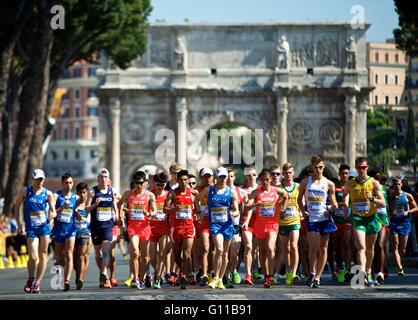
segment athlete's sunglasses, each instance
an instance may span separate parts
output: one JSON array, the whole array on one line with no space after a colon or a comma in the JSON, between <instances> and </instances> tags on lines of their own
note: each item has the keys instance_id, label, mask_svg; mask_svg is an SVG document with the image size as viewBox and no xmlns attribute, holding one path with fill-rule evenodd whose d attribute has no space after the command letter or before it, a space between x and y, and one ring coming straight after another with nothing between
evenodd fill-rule
<instances>
[{"instance_id":1,"label":"athlete's sunglasses","mask_svg":"<svg viewBox=\"0 0 418 320\"><path fill-rule=\"evenodd\" d=\"M143 180L141 181L137 180L133 182L135 183L133 184L139 185L143 185L146 181L147 180Z\"/></svg>"}]
</instances>

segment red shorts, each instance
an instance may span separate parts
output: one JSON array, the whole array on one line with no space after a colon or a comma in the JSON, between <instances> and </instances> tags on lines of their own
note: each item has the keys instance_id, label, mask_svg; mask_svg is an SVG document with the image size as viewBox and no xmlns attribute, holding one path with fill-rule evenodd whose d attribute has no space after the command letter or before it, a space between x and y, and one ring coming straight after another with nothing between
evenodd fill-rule
<instances>
[{"instance_id":1,"label":"red shorts","mask_svg":"<svg viewBox=\"0 0 418 320\"><path fill-rule=\"evenodd\" d=\"M114 225L112 229L112 233L113 237L118 237L120 233L119 227L118 225Z\"/></svg>"},{"instance_id":2,"label":"red shorts","mask_svg":"<svg viewBox=\"0 0 418 320\"><path fill-rule=\"evenodd\" d=\"M144 227L137 227L129 225L127 229L128 234L129 238L130 238L136 235L139 237L139 241L142 242L150 240L151 233L151 229L149 225L148 225Z\"/></svg>"},{"instance_id":3,"label":"red shorts","mask_svg":"<svg viewBox=\"0 0 418 320\"><path fill-rule=\"evenodd\" d=\"M168 225L165 227L158 226L152 227L151 226L151 230L150 241L154 242L158 242L162 236L167 235L169 235L169 230Z\"/></svg>"},{"instance_id":4,"label":"red shorts","mask_svg":"<svg viewBox=\"0 0 418 320\"><path fill-rule=\"evenodd\" d=\"M301 221L301 227L302 227L300 231L300 236L305 237L307 237L307 218L306 218L302 220Z\"/></svg>"},{"instance_id":5,"label":"red shorts","mask_svg":"<svg viewBox=\"0 0 418 320\"><path fill-rule=\"evenodd\" d=\"M194 238L196 234L196 232L194 226L190 226L192 227L182 228L176 228L172 227L170 233L170 237L171 241L175 244L179 242L182 239L190 238Z\"/></svg>"},{"instance_id":6,"label":"red shorts","mask_svg":"<svg viewBox=\"0 0 418 320\"><path fill-rule=\"evenodd\" d=\"M332 233L333 237L337 237L342 236L345 231L350 231L352 228L352 224L350 223L339 224L335 223L337 229L333 234Z\"/></svg>"},{"instance_id":7,"label":"red shorts","mask_svg":"<svg viewBox=\"0 0 418 320\"><path fill-rule=\"evenodd\" d=\"M262 224L256 224L254 227L254 236L258 239L263 239L267 238L269 232L273 232L278 233L279 228L279 224L277 223L264 223Z\"/></svg>"}]
</instances>

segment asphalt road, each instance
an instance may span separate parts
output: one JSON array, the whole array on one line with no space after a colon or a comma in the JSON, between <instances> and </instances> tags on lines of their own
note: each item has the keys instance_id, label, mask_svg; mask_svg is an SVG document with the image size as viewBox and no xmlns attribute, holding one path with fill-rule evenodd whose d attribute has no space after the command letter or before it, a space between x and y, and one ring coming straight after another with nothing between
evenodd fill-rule
<instances>
[{"instance_id":1,"label":"asphalt road","mask_svg":"<svg viewBox=\"0 0 418 320\"><path fill-rule=\"evenodd\" d=\"M218 289L214 290L207 287L189 286L187 290L182 290L178 287L170 286L164 283L161 290L148 289L141 291L124 286L123 281L128 277L128 261L118 256L116 277L121 285L110 289L100 289L98 285L98 271L94 262L93 253L90 254L90 264L85 281L85 285L82 291L76 291L74 283L74 273L71 283L71 290L65 293L60 289L53 289L54 284L53 277L57 275L50 260L46 273L42 282L40 295L24 293L23 286L27 278L27 272L26 268L0 270L0 300L141 300L325 300L330 299L347 300L418 299L418 268L409 267L405 268L406 276L402 277L397 276L394 269L390 268L390 275L383 286L356 290L351 288L349 284L340 285L332 280L329 273L324 274L321 282L322 286L317 289L309 288L302 284L291 287L285 287L283 278L279 285L267 289L263 287L261 279L255 286L239 285L231 289L222 290Z\"/></svg>"}]
</instances>

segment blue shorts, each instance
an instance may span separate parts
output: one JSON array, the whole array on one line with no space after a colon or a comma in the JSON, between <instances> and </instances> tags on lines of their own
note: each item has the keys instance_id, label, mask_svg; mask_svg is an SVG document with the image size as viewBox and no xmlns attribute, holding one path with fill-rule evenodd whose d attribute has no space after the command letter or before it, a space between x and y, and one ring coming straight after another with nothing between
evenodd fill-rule
<instances>
[{"instance_id":1,"label":"blue shorts","mask_svg":"<svg viewBox=\"0 0 418 320\"><path fill-rule=\"evenodd\" d=\"M212 238L218 234L222 234L224 238L224 240L228 240L226 241L232 240L233 237L235 233L235 228L233 224L228 224L220 226L221 225L214 224L210 224L210 234L212 237Z\"/></svg>"},{"instance_id":2,"label":"blue shorts","mask_svg":"<svg viewBox=\"0 0 418 320\"><path fill-rule=\"evenodd\" d=\"M332 218L323 221L315 222L309 222L309 218L308 220L307 227L307 232L316 232L323 236L330 234L336 231L338 229L337 228Z\"/></svg>"},{"instance_id":3,"label":"blue shorts","mask_svg":"<svg viewBox=\"0 0 418 320\"><path fill-rule=\"evenodd\" d=\"M112 232L113 226L109 227L111 228L103 228L97 229L91 228L91 233L92 241L93 245L98 245L102 244L103 241L108 241L112 242L113 238L113 234Z\"/></svg>"},{"instance_id":4,"label":"blue shorts","mask_svg":"<svg viewBox=\"0 0 418 320\"><path fill-rule=\"evenodd\" d=\"M43 236L47 236L51 235L51 230L50 225L51 224L47 223L46 224L35 229L36 228L30 228L26 230L27 236L27 238L38 238Z\"/></svg>"},{"instance_id":5,"label":"blue shorts","mask_svg":"<svg viewBox=\"0 0 418 320\"><path fill-rule=\"evenodd\" d=\"M391 234L398 234L404 237L409 236L412 230L411 224L409 220L407 221L401 222L397 222L392 220L389 225Z\"/></svg>"},{"instance_id":6,"label":"blue shorts","mask_svg":"<svg viewBox=\"0 0 418 320\"><path fill-rule=\"evenodd\" d=\"M56 243L63 243L68 239L76 236L76 228L74 224L67 224L56 222L52 231L53 238Z\"/></svg>"}]
</instances>

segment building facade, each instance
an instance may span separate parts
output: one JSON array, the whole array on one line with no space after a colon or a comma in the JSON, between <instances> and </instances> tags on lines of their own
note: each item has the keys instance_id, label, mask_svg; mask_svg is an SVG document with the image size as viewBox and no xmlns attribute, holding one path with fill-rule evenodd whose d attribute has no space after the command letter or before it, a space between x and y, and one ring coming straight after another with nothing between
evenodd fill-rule
<instances>
[{"instance_id":1,"label":"building facade","mask_svg":"<svg viewBox=\"0 0 418 320\"><path fill-rule=\"evenodd\" d=\"M130 175L139 168L150 164L166 170L169 163L177 161L187 168L192 168L197 151L190 147L197 141L203 141L206 135L198 135L225 123L237 123L252 129L261 129L263 167L290 161L295 165L297 175L309 165L311 155L320 153L325 156L328 171L336 177L339 164L346 162L353 167L356 156L366 155L366 116L370 91L366 61L365 30L353 30L350 24L262 24L160 24L150 25L147 51L126 70L120 70L106 63L101 73L98 94L100 102L100 141L104 148L100 153L100 161L110 168L115 185L128 188Z\"/></svg>"}]
</instances>

